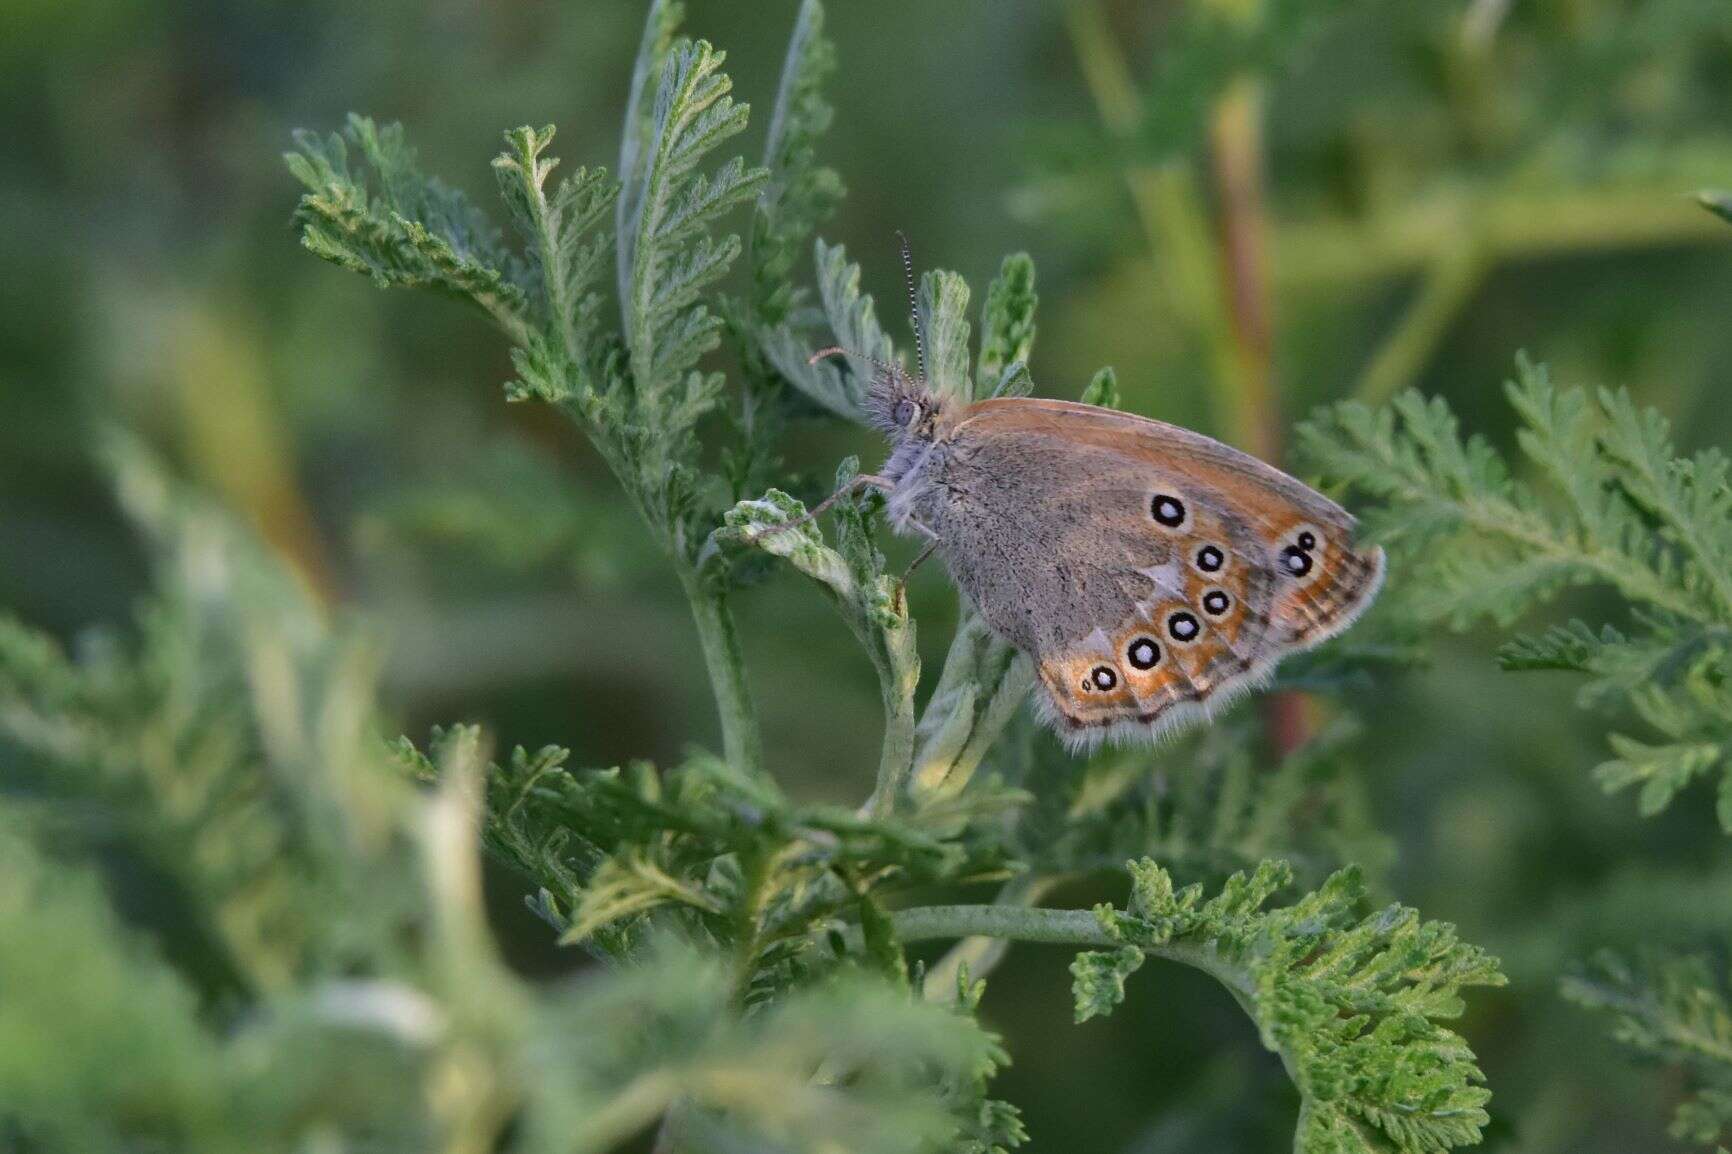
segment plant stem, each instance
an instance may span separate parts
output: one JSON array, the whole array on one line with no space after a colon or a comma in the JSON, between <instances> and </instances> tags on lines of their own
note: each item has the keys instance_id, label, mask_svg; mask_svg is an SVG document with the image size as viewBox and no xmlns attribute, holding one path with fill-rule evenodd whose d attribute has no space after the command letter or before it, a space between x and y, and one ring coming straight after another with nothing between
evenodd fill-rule
<instances>
[{"instance_id":1,"label":"plant stem","mask_svg":"<svg viewBox=\"0 0 1732 1154\"><path fill-rule=\"evenodd\" d=\"M923 995L929 1001L950 1002L956 997L958 977L965 966L971 979L978 980L990 973L1008 952L1010 941L1005 938L977 934L960 940L926 971ZM1007 883L1001 890L995 905L1017 908L1030 906L1065 880L1061 875L1047 875L1042 877L1024 876Z\"/></svg>"},{"instance_id":2,"label":"plant stem","mask_svg":"<svg viewBox=\"0 0 1732 1154\"><path fill-rule=\"evenodd\" d=\"M1140 162L1128 164L1123 175L1153 260L1158 261L1156 282L1169 287L1160 306L1183 319L1187 326L1202 336L1216 379L1225 379L1232 371L1232 354L1218 282L1211 265L1211 248L1197 180L1190 165L1179 162L1160 164ZM1107 23L1098 0L1070 0L1065 9L1067 27L1079 65L1101 121L1110 132L1122 138L1132 134L1142 113L1138 93L1125 59Z\"/></svg>"},{"instance_id":3,"label":"plant stem","mask_svg":"<svg viewBox=\"0 0 1732 1154\"><path fill-rule=\"evenodd\" d=\"M995 904L916 907L892 915L892 924L898 939L905 943L912 941L979 936L1025 942L1076 946L1094 949L1118 948L1126 943L1110 935L1093 910L1044 909ZM1140 947L1145 954L1200 968L1227 986L1242 1003L1252 994L1248 976L1219 957L1211 947L1182 943L1168 943L1160 946Z\"/></svg>"},{"instance_id":4,"label":"plant stem","mask_svg":"<svg viewBox=\"0 0 1732 1154\"><path fill-rule=\"evenodd\" d=\"M962 904L917 907L892 914L892 923L898 938L905 943L922 940L980 936L1017 941L1105 948L1123 944L1109 934L1093 911L1035 908L1004 904Z\"/></svg>"},{"instance_id":5,"label":"plant stem","mask_svg":"<svg viewBox=\"0 0 1732 1154\"><path fill-rule=\"evenodd\" d=\"M1383 343L1362 374L1353 391L1354 398L1370 405L1383 405L1402 387L1411 384L1446 334L1452 321L1482 282L1486 265L1478 246L1469 242L1444 248L1432 262L1422 284L1401 321Z\"/></svg>"},{"instance_id":6,"label":"plant stem","mask_svg":"<svg viewBox=\"0 0 1732 1154\"><path fill-rule=\"evenodd\" d=\"M723 591L691 567L681 563L677 568L690 605L716 703L726 761L738 771L756 774L762 767L761 739L755 710L748 687L744 661L735 624Z\"/></svg>"},{"instance_id":7,"label":"plant stem","mask_svg":"<svg viewBox=\"0 0 1732 1154\"><path fill-rule=\"evenodd\" d=\"M915 744L916 719L913 690L920 674L917 660L911 669L899 668L893 663L879 671L881 697L885 723L880 762L874 789L866 805L866 812L873 815L885 815L893 811L897 799L905 787L912 769Z\"/></svg>"},{"instance_id":8,"label":"plant stem","mask_svg":"<svg viewBox=\"0 0 1732 1154\"><path fill-rule=\"evenodd\" d=\"M1280 416L1273 389L1272 330L1268 269L1268 249L1263 190L1262 89L1255 77L1248 74L1235 78L1210 112L1209 135L1212 174L1218 214L1218 259L1234 370L1217 384L1229 394L1233 429L1244 449L1268 461L1279 461L1282 448Z\"/></svg>"}]
</instances>

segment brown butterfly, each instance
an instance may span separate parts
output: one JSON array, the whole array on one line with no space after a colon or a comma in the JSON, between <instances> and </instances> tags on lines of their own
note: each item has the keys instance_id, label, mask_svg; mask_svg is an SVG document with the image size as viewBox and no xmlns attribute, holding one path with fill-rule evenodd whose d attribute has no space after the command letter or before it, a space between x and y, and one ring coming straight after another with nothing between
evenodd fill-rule
<instances>
[{"instance_id":1,"label":"brown butterfly","mask_svg":"<svg viewBox=\"0 0 1732 1154\"><path fill-rule=\"evenodd\" d=\"M999 398L961 405L927 385L922 352L919 377L881 362L865 396L868 417L890 440L893 452L879 473L855 480L886 491L891 522L899 532L925 536L990 628L1033 659L1042 688L1041 714L1070 745L1087 748L1105 739L1151 739L1258 685L1281 659L1341 633L1370 605L1384 577L1384 552L1354 545L1354 519L1337 504L1264 462L1195 432L1143 417L1091 405L1034 398Z\"/></svg>"}]
</instances>

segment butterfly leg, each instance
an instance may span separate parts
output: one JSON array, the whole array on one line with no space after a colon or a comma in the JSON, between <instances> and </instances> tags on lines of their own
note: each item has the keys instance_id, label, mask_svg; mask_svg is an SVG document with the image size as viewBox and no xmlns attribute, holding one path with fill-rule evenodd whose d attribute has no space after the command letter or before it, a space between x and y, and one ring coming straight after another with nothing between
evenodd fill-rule
<instances>
[{"instance_id":1,"label":"butterfly leg","mask_svg":"<svg viewBox=\"0 0 1732 1154\"><path fill-rule=\"evenodd\" d=\"M753 533L749 539L756 540L802 526L815 520L838 501L862 488L876 488L887 493L893 489L893 483L883 477L871 474L859 474L799 518Z\"/></svg>"},{"instance_id":2,"label":"butterfly leg","mask_svg":"<svg viewBox=\"0 0 1732 1154\"><path fill-rule=\"evenodd\" d=\"M909 578L919 566L931 556L938 546L938 536L929 528L916 520L910 520L910 524L927 537L929 541L926 545L905 570L898 582L894 604L898 613L904 609L906 586Z\"/></svg>"}]
</instances>

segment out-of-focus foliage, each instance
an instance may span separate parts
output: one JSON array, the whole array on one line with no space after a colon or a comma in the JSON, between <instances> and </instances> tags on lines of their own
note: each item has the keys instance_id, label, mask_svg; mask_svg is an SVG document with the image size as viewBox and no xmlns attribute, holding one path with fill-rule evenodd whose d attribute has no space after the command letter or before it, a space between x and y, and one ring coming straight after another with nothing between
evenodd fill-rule
<instances>
[{"instance_id":1,"label":"out-of-focus foliage","mask_svg":"<svg viewBox=\"0 0 1732 1154\"><path fill-rule=\"evenodd\" d=\"M1499 661L1509 671L1561 670L1588 675L1577 699L1583 709L1634 716L1659 735L1646 740L1614 733L1609 739L1615 757L1598 765L1593 775L1608 793L1637 786L1640 814L1655 817L1698 777L1717 778L1716 813L1721 830L1732 833L1732 773L1723 754L1732 732L1732 697L1727 697L1727 638L1732 619L1732 499L1726 457L1716 448L1679 458L1667 423L1656 411L1638 409L1625 391L1556 389L1544 369L1523 359L1506 393L1524 423L1516 440L1558 495L1549 502L1512 477L1510 468L1482 437L1463 438L1447 405L1409 392L1383 411L1350 402L1324 412L1301 430L1306 447L1327 475L1381 501L1369 525L1407 559L1417 580L1408 603L1422 618L1461 625L1483 616L1506 626L1570 584L1608 584L1628 602L1634 628L1592 627L1578 619L1504 644ZM1732 1120L1732 1016L1707 960L1696 956L1673 956L1649 947L1638 966L1603 950L1592 967L1562 981L1569 1000L1615 1016L1615 1037L1647 1057L1685 1066L1697 1083L1693 1097L1678 1106L1670 1131L1675 1137L1714 1143Z\"/></svg>"},{"instance_id":2,"label":"out-of-focus foliage","mask_svg":"<svg viewBox=\"0 0 1732 1154\"><path fill-rule=\"evenodd\" d=\"M833 190L811 147L827 116L811 80L828 58L811 0L794 33L768 156L777 170L747 170L738 158L700 173L706 154L745 127L746 108L731 103L719 52L677 37L678 9L652 4L627 112L618 218L620 336L612 339L592 322L601 305L586 294L603 244L586 236L612 198L603 178L583 170L547 198L549 129L515 131L495 168L530 248L524 258L469 238L492 234L477 217L430 249L423 206L446 203L403 159L399 133L352 117L348 136L366 152L388 193L383 211L340 159L343 146L304 136L289 166L310 187L299 212L304 244L317 255L390 287L438 287L480 303L513 340L521 382L510 395L555 404L585 427L684 576L722 716L726 759L697 758L664 777L648 767L573 774L563 750L519 751L488 773L489 844L538 887L530 905L561 937L632 968L651 939L670 933L708 945L731 969L732 999L744 1021L776 1012L852 956L897 984L909 976L888 903L903 889L1017 877L1021 897L1042 879L1010 849L1026 795L975 773L1030 686L1026 666L965 611L926 720L915 709L920 667L904 589L872 539L877 497L843 500L833 549L798 500L777 489L738 501L714 530L702 496L736 487L705 472L696 435L701 419L722 405L725 376L692 369L735 316L746 409L782 397L772 372L834 414L861 420L860 388L818 354L803 291L771 289L788 251L827 214ZM1494 962L1463 962L1448 947L1420 964L1443 969L1437 1002L1399 1015L1403 995L1391 994L1373 1038L1348 1021L1322 1052L1323 1020L1339 1012L1312 985L1284 986L1300 957L1251 964L1246 934L1206 944L1246 964L1243 973L1197 963L1224 982L1273 983L1268 998L1246 1003L1269 1043L1281 1047L1306 1102L1295 1144L1304 1151L1338 1150L1363 1118L1402 1150L1441 1150L1477 1140L1486 1117L1471 1055L1454 1035L1436 1033L1424 1015L1453 1007L1457 984L1497 980ZM793 805L766 773L728 598L732 558L747 548L782 558L817 583L871 659L886 717L875 791L861 810ZM959 400L1027 391L1036 299L1031 258L1008 257L986 294L978 356L972 355L968 283L956 272L926 272L913 301L918 371ZM1329 965L1353 956L1364 974L1392 967L1441 932L1402 915L1345 931L1362 891L1346 873L1299 902L1344 936L1329 945ZM852 267L818 242L815 270L830 329L876 353L842 352L854 382L895 356ZM1224 784L1214 835L1223 850L1298 824L1290 807L1297 770L1254 787L1242 774ZM957 1091L959 1148L1005 1148L1024 1137L1015 1109L983 1097L998 1058L987 1058ZM740 241L708 231L731 204L758 193L755 240L768 248L745 301L712 295ZM741 418L729 430L745 437L731 481L768 470L782 426ZM963 1014L980 1000L964 953L911 989L957 1002ZM399 750L412 775L432 781L449 745L475 745L475 730L438 733L428 755ZM1156 813L1115 833L1141 850L1178 831ZM1098 839L1103 811L1067 813L1054 841ZM1253 908L1292 880L1290 870L1262 867ZM663 1121L663 1142L686 1143L686 1110ZM836 490L846 496L858 465L850 458L837 473ZM1343 1083L1380 1087L1337 1105ZM1110 400L1110 377L1090 391ZM1016 901L991 907L1014 919Z\"/></svg>"},{"instance_id":3,"label":"out-of-focus foliage","mask_svg":"<svg viewBox=\"0 0 1732 1154\"><path fill-rule=\"evenodd\" d=\"M1407 604L1420 618L1462 626L1482 616L1506 626L1570 584L1606 583L1633 604L1635 629L1628 634L1608 624L1596 630L1580 620L1508 642L1500 663L1509 670L1566 670L1590 675L1579 696L1584 709L1629 710L1658 733L1659 741L1612 735L1614 759L1600 764L1594 775L1609 792L1637 786L1643 815L1659 813L1694 777L1718 777L1720 824L1732 833L1732 768L1722 752L1732 737L1732 698L1726 685L1727 639L1732 623L1732 495L1726 458L1717 448L1679 459L1672 448L1668 423L1655 411L1637 409L1626 392L1557 389L1544 369L1525 360L1505 392L1524 423L1517 440L1559 495L1548 505L1479 437L1463 438L1447 405L1409 392L1383 411L1347 402L1302 428L1305 446L1326 475L1383 502L1368 520L1372 532L1415 560Z\"/></svg>"},{"instance_id":4,"label":"out-of-focus foliage","mask_svg":"<svg viewBox=\"0 0 1732 1154\"><path fill-rule=\"evenodd\" d=\"M1224 983L1150 953L1111 1015L1072 1027L1063 948L1020 942L1048 914L1109 984L1127 961L1087 907L1126 904L1128 858L1213 894L1266 859L1290 862L1294 881L1254 917L1296 909L1350 862L1367 878L1344 927L1400 897L1502 957L1509 987L1471 991L1460 1023L1493 1090L1485 1148L1608 1153L1651 1148L1680 1106L1691 1138L1720 1125L1725 1066L1686 1044L1623 1063L1607 1022L1637 1042L1711 1022L1724 993L1726 844L1707 798L1723 778L1713 614L1625 609L1637 585L1696 603L1688 547L1646 510L1600 559L1627 584L1565 580L1527 632L1576 674L1504 676L1484 633L1444 641L1414 557L1399 556L1385 603L1334 647L1283 666L1273 704L1252 703L1169 745L1072 762L1023 715L1030 670L925 566L879 529L875 497L755 545L746 531L796 518L881 445L857 427L864 358L806 359L825 344L912 364L894 230L947 272L916 279L934 372L957 394L1073 396L1181 422L1279 459L1287 414L1353 395L1373 407L1417 384L1482 433L1571 554L1584 526L1491 385L1523 346L1582 391L1593 425L1610 426L1601 388L1671 419L1667 463L1731 441L1726 196L1732 177L1732 38L1713 0L1232 5L1192 0L768 6L639 1L309 5L77 0L10 5L0 30L0 605L5 606L0 805L0 1148L513 1147L710 1149L917 1148L1215 1151L1287 1148L1301 1102L1379 1102L1380 1085L1298 1086ZM1588 778L1611 730L1636 743L1608 756L1659 811L1644 822ZM297 190L311 246L366 274L343 278L289 243ZM274 160L300 125L339 129L303 139L299 189ZM1567 971L1609 1002L1595 1015L1555 995ZM476 892L469 840L430 832L476 825L489 854ZM1676 699L1681 737L1646 714L1649 692ZM209 547L163 547L163 526L195 524ZM1589 474L1632 502L1602 444ZM450 722L424 749L377 739ZM729 48L725 72L684 27Z\"/></svg>"},{"instance_id":5,"label":"out-of-focus foliage","mask_svg":"<svg viewBox=\"0 0 1732 1154\"><path fill-rule=\"evenodd\" d=\"M1563 979L1563 995L1579 1005L1613 1016L1615 1038L1649 1059L1680 1065L1690 1072L1696 1083L1691 1097L1678 1105L1668 1132L1674 1137L1702 1143L1716 1142L1732 1125L1732 1004L1729 1000L1723 965L1703 956L1666 956L1649 953L1634 965L1609 952L1596 957L1578 973Z\"/></svg>"},{"instance_id":6,"label":"out-of-focus foliage","mask_svg":"<svg viewBox=\"0 0 1732 1154\"><path fill-rule=\"evenodd\" d=\"M468 729L441 741L438 764L410 758L427 783L422 791L377 736L366 649L324 627L294 582L222 516L179 492L129 447L117 456L122 488L156 549L164 596L142 616L138 640L74 663L46 638L8 621L0 654L0 749L29 770L0 806L0 976L0 1122L19 1149L301 1149L310 1138L490 1150L511 1130L520 1150L610 1150L681 1101L712 1142L771 1142L777 1150L917 1151L955 1131L955 1105L933 1085L971 1087L1002 1058L995 1041L964 1016L918 1002L885 978L836 968L747 1019L721 962L667 938L637 942L632 966L553 986L528 986L502 966L486 926L479 890L480 735ZM82 859L100 850L150 871L168 904L150 919L192 924L203 950L191 960L164 955L117 911ZM514 779L487 786L494 811L508 829L513 806L496 798Z\"/></svg>"}]
</instances>

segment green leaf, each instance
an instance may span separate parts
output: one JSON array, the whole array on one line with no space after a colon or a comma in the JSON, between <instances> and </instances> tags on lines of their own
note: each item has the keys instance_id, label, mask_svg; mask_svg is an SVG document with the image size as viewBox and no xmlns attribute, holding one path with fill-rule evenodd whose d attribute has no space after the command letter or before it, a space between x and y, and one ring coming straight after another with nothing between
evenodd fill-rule
<instances>
[{"instance_id":1,"label":"green leaf","mask_svg":"<svg viewBox=\"0 0 1732 1154\"><path fill-rule=\"evenodd\" d=\"M795 525L805 514L801 503L774 488L763 499L738 503L725 517L729 532L737 539L789 560L797 569L819 582L870 658L878 676L886 726L875 806L890 807L910 774L915 738L914 694L918 684L920 665L901 581L886 574L884 558L876 549L861 505L846 501L837 507L838 549L828 548L813 522ZM837 472L836 487L839 492L852 482L858 462L849 458Z\"/></svg>"},{"instance_id":2,"label":"green leaf","mask_svg":"<svg viewBox=\"0 0 1732 1154\"><path fill-rule=\"evenodd\" d=\"M1098 1016L1104 1016L1124 1000L1126 979L1142 965L1146 954L1131 945L1114 950L1078 952L1069 968L1073 978L1073 995L1075 1003L1075 1019L1079 1024Z\"/></svg>"},{"instance_id":3,"label":"green leaf","mask_svg":"<svg viewBox=\"0 0 1732 1154\"><path fill-rule=\"evenodd\" d=\"M496 227L458 191L419 172L400 125L377 126L370 118L351 115L343 132L322 138L305 130L295 132L296 149L283 157L292 174L306 187L295 214L303 245L321 258L371 277L378 286L431 288L473 301L514 336L522 332L527 304L523 271L505 248ZM351 163L351 150L358 154L361 167Z\"/></svg>"},{"instance_id":4,"label":"green leaf","mask_svg":"<svg viewBox=\"0 0 1732 1154\"><path fill-rule=\"evenodd\" d=\"M1614 757L1594 771L1607 791L1639 785L1639 810L1657 814L1695 777L1728 772L1722 753L1732 739L1732 695L1725 672L1732 657L1732 463L1716 449L1680 458L1671 443L1669 424L1654 411L1639 409L1625 392L1558 389L1544 369L1523 358L1505 393L1522 420L1517 441L1562 500L1549 505L1510 473L1482 439L1463 439L1447 406L1408 394L1383 411L1348 403L1320 413L1300 431L1304 444L1326 476L1379 502L1365 517L1372 534L1390 543L1408 576L1406 604L1422 618L1465 625L1479 617L1510 624L1567 585L1592 582L1610 586L1633 606L1637 629L1593 628L1580 622L1509 642L1499 656L1505 668L1571 670L1590 676L1578 698L1586 709L1626 706L1665 737L1660 743L1614 736Z\"/></svg>"},{"instance_id":5,"label":"green leaf","mask_svg":"<svg viewBox=\"0 0 1732 1154\"><path fill-rule=\"evenodd\" d=\"M973 394L975 398L1026 395L1032 388L1027 368L1035 339L1035 310L1038 302L1033 261L1025 252L1005 256L998 273L990 284L983 304L981 320L981 345L977 360Z\"/></svg>"},{"instance_id":6,"label":"green leaf","mask_svg":"<svg viewBox=\"0 0 1732 1154\"><path fill-rule=\"evenodd\" d=\"M1596 767L1592 774L1608 794L1639 784L1639 810L1643 816L1653 816L1665 809L1678 791L1699 775L1704 775L1721 763L1722 746L1712 743L1680 743L1661 745L1648 745L1614 733L1609 740L1617 757Z\"/></svg>"},{"instance_id":7,"label":"green leaf","mask_svg":"<svg viewBox=\"0 0 1732 1154\"><path fill-rule=\"evenodd\" d=\"M725 56L703 41L675 43L661 68L648 146L626 185L633 214L620 240L630 257L630 274L622 306L632 376L640 405L652 410L667 405L666 398L698 358L718 344L721 321L702 302L703 294L721 277L741 249L738 236L713 237L708 230L725 212L756 195L768 177L764 169L747 169L738 157L709 174L700 167L716 147L745 129L749 109L731 101L731 80L720 70Z\"/></svg>"},{"instance_id":8,"label":"green leaf","mask_svg":"<svg viewBox=\"0 0 1732 1154\"><path fill-rule=\"evenodd\" d=\"M536 130L525 126L505 133L508 150L493 161L501 193L530 252L530 274L539 280L549 333L570 360L595 363L594 339L602 301L594 287L607 260L613 237L598 227L615 201L619 188L602 169L581 168L557 184L549 197L548 179L559 161L544 154L554 137L552 124Z\"/></svg>"},{"instance_id":9,"label":"green leaf","mask_svg":"<svg viewBox=\"0 0 1732 1154\"><path fill-rule=\"evenodd\" d=\"M1464 1041L1441 1023L1461 1015L1463 988L1504 984L1494 959L1459 940L1449 924L1421 921L1416 912L1396 905L1362 916L1363 884L1356 869L1343 870L1288 906L1269 908L1270 899L1291 881L1286 864L1265 861L1254 872L1232 875L1215 897L1205 899L1201 885L1176 889L1168 872L1150 859L1130 863L1132 896L1124 912L1101 906L1097 912L1107 935L1131 948L1197 965L1226 983L1257 1024L1265 1047L1281 1055L1302 1097L1295 1149L1308 1153L1389 1149L1429 1153L1478 1142L1487 1119L1483 1076ZM1115 1000L1111 976L1126 964L1095 959L1085 963L1089 1012L1101 1012Z\"/></svg>"},{"instance_id":10,"label":"green leaf","mask_svg":"<svg viewBox=\"0 0 1732 1154\"><path fill-rule=\"evenodd\" d=\"M631 294L637 221L644 184L644 170L655 133L655 104L658 87L684 17L684 4L676 0L651 0L633 66L622 132L618 170L621 191L615 203L617 291L622 306Z\"/></svg>"},{"instance_id":11,"label":"green leaf","mask_svg":"<svg viewBox=\"0 0 1732 1154\"><path fill-rule=\"evenodd\" d=\"M1732 1132L1732 994L1723 967L1700 955L1672 955L1646 950L1633 962L1609 951L1600 954L1560 982L1563 997L1583 1007L1611 1017L1613 1037L1643 1058L1681 1067L1691 1081L1692 1095L1678 1106L1669 1132L1674 1138L1710 1145Z\"/></svg>"},{"instance_id":12,"label":"green leaf","mask_svg":"<svg viewBox=\"0 0 1732 1154\"><path fill-rule=\"evenodd\" d=\"M201 1028L197 992L109 908L98 879L41 856L16 830L17 811L0 809L0 985L16 994L0 999L0 1092L9 1126L50 1148L121 1149L140 1144L194 1147L224 1145L225 1057L216 1038Z\"/></svg>"},{"instance_id":13,"label":"green leaf","mask_svg":"<svg viewBox=\"0 0 1732 1154\"><path fill-rule=\"evenodd\" d=\"M974 399L975 394L969 373L969 346L971 327L966 315L970 292L967 282L957 273L940 270L925 273L921 278L916 307L920 325L926 339L927 370L931 387L938 393L966 403Z\"/></svg>"},{"instance_id":14,"label":"green leaf","mask_svg":"<svg viewBox=\"0 0 1732 1154\"><path fill-rule=\"evenodd\" d=\"M1114 370L1109 366L1098 370L1085 388L1080 399L1082 403L1112 409L1122 409L1122 402Z\"/></svg>"},{"instance_id":15,"label":"green leaf","mask_svg":"<svg viewBox=\"0 0 1732 1154\"><path fill-rule=\"evenodd\" d=\"M818 0L803 0L789 44L765 145L764 164L768 176L755 206L751 239L751 256L755 319L769 328L780 325L805 304L806 290L796 284L791 275L815 229L830 217L845 192L836 170L816 163L816 144L831 124L834 111L822 95L822 86L835 67L834 48L823 34L824 11Z\"/></svg>"}]
</instances>

